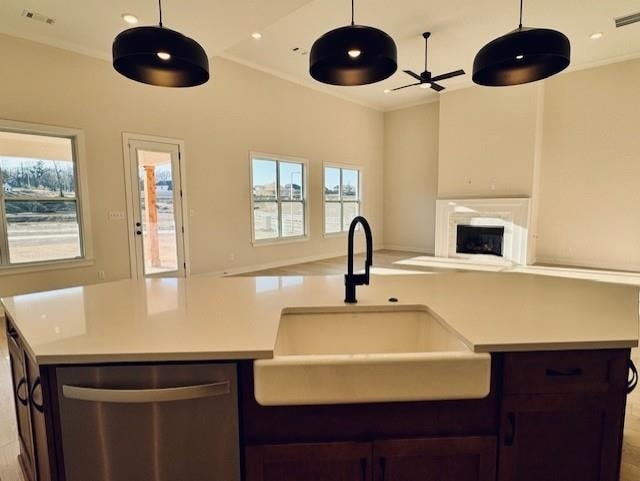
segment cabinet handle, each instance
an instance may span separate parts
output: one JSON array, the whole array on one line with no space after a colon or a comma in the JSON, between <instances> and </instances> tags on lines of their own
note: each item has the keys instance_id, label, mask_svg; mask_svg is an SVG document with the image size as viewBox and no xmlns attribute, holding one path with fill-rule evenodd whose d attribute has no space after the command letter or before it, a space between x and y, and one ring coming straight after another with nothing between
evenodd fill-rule
<instances>
[{"instance_id":1,"label":"cabinet handle","mask_svg":"<svg viewBox=\"0 0 640 481\"><path fill-rule=\"evenodd\" d=\"M26 386L26 379L23 377L18 383L16 389L16 397L20 403L26 406L28 403L28 398L25 396L24 398L20 396L20 391L22 387Z\"/></svg>"},{"instance_id":2,"label":"cabinet handle","mask_svg":"<svg viewBox=\"0 0 640 481\"><path fill-rule=\"evenodd\" d=\"M559 370L551 368L546 368L546 375L550 377L572 377L579 376L583 374L583 370L580 368L571 368L564 370Z\"/></svg>"},{"instance_id":3,"label":"cabinet handle","mask_svg":"<svg viewBox=\"0 0 640 481\"><path fill-rule=\"evenodd\" d=\"M44 405L37 402L36 403L35 396L35 390L40 387L40 396L42 399L42 395L41 382L40 377L38 377L34 383L31 389L30 396L30 400L32 405L38 412L43 413L44 411Z\"/></svg>"},{"instance_id":4,"label":"cabinet handle","mask_svg":"<svg viewBox=\"0 0 640 481\"><path fill-rule=\"evenodd\" d=\"M638 383L638 379L639 377L637 369L633 361L629 358L629 370L630 376L628 379L627 394L630 394L636 387Z\"/></svg>"},{"instance_id":5,"label":"cabinet handle","mask_svg":"<svg viewBox=\"0 0 640 481\"><path fill-rule=\"evenodd\" d=\"M361 458L361 481L367 481L367 459L365 458Z\"/></svg>"},{"instance_id":6,"label":"cabinet handle","mask_svg":"<svg viewBox=\"0 0 640 481\"><path fill-rule=\"evenodd\" d=\"M507 421L509 425L509 431L505 435L504 442L505 446L513 446L515 440L516 430L516 418L515 413L507 413Z\"/></svg>"},{"instance_id":7,"label":"cabinet handle","mask_svg":"<svg viewBox=\"0 0 640 481\"><path fill-rule=\"evenodd\" d=\"M381 457L379 461L381 473L381 476L380 481L385 481L386 479L386 459L385 457Z\"/></svg>"},{"instance_id":8,"label":"cabinet handle","mask_svg":"<svg viewBox=\"0 0 640 481\"><path fill-rule=\"evenodd\" d=\"M63 396L68 399L72 399L85 401L119 403L143 403L166 402L197 399L225 395L230 393L230 381L222 381L213 383L180 387L176 387L153 389L108 389L96 388L68 385L63 385Z\"/></svg>"}]
</instances>

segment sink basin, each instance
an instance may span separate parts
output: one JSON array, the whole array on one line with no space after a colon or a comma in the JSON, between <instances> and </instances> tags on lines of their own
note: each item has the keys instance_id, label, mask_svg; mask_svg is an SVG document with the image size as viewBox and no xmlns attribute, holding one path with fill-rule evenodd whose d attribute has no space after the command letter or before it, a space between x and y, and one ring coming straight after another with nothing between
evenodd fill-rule
<instances>
[{"instance_id":1,"label":"sink basin","mask_svg":"<svg viewBox=\"0 0 640 481\"><path fill-rule=\"evenodd\" d=\"M490 388L491 359L489 354L472 352L460 338L424 306L400 306L396 307L339 308L322 311L284 311L281 318L273 359L254 361L254 384L256 400L263 405L299 405L461 399L475 399L487 396Z\"/></svg>"}]
</instances>

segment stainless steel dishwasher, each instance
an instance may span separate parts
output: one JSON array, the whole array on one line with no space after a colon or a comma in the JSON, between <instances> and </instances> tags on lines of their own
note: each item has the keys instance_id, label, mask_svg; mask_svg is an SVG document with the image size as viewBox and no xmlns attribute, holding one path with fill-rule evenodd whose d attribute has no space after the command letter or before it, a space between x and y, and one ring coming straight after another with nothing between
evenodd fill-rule
<instances>
[{"instance_id":1,"label":"stainless steel dishwasher","mask_svg":"<svg viewBox=\"0 0 640 481\"><path fill-rule=\"evenodd\" d=\"M62 441L66 481L240 481L236 364L213 364L135 365L87 367L61 367L56 370L62 432Z\"/></svg>"}]
</instances>

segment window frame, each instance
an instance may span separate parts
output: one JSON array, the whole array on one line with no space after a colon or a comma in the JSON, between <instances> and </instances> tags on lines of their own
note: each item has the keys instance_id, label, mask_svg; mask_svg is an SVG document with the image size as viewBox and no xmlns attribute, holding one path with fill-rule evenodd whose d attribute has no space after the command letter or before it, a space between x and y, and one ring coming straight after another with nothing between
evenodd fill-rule
<instances>
[{"instance_id":1,"label":"window frame","mask_svg":"<svg viewBox=\"0 0 640 481\"><path fill-rule=\"evenodd\" d=\"M322 172L322 195L323 217L323 231L324 237L332 237L343 236L348 233L348 228L344 229L344 203L358 204L358 215L363 217L363 166L344 163L324 162ZM344 201L342 198L342 191L343 187L342 182L343 177L342 170L354 170L358 172L358 200L354 201ZM326 177L326 168L340 169L340 200L334 201L328 201L325 199ZM340 204L341 218L340 226L342 230L335 232L327 232L326 217L326 202Z\"/></svg>"},{"instance_id":2,"label":"window frame","mask_svg":"<svg viewBox=\"0 0 640 481\"><path fill-rule=\"evenodd\" d=\"M86 173L86 161L84 131L79 129L0 119L0 131L14 133L71 139L76 193L75 198L77 217L79 229L79 238L81 255L73 258L50 259L37 261L18 263L10 263L9 245L4 192L0 193L0 276L12 274L34 272L64 268L81 267L93 264L93 246L91 232L89 200ZM52 198L45 201L61 201L56 198ZM35 200L31 198L27 200Z\"/></svg>"},{"instance_id":3,"label":"window frame","mask_svg":"<svg viewBox=\"0 0 640 481\"><path fill-rule=\"evenodd\" d=\"M251 234L252 244L254 247L278 244L283 244L307 241L310 239L309 228L309 198L308 191L309 187L308 178L309 161L305 158L266 153L255 151L249 151L249 175ZM272 161L276 162L276 198L272 201L258 201L261 202L276 202L278 211L278 237L263 239L256 239L255 234L255 227L254 208L256 204L253 194L254 181L253 174L253 163L254 159ZM302 200L280 200L280 162L302 164ZM303 223L304 231L303 235L282 237L282 203L303 203L303 215L304 219Z\"/></svg>"}]
</instances>

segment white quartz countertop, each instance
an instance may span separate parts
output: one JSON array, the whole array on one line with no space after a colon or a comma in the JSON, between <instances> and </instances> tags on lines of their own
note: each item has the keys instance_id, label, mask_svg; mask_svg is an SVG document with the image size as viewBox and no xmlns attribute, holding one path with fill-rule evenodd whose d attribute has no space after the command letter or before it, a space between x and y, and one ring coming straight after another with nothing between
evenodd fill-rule
<instances>
[{"instance_id":1,"label":"white quartz countertop","mask_svg":"<svg viewBox=\"0 0 640 481\"><path fill-rule=\"evenodd\" d=\"M474 352L486 352L619 348L638 346L639 290L637 286L515 273L487 273L483 272L406 275L371 275L371 285L357 288L358 305L344 305L344 280L342 276L292 277L247 277L225 278L203 276L186 279L150 279L143 281L128 280L10 297L1 299L6 311L26 343L26 347L40 364L96 363L109 362L254 359L272 357L280 318L284 309L369 309L376 306L389 306L389 297L397 297L401 305L424 305L456 332Z\"/></svg>"}]
</instances>

